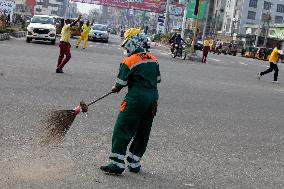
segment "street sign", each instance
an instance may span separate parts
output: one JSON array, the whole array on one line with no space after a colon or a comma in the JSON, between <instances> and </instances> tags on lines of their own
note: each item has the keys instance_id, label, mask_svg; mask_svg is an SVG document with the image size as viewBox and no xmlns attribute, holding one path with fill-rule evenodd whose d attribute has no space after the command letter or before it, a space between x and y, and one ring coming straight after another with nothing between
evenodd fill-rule
<instances>
[{"instance_id":1,"label":"street sign","mask_svg":"<svg viewBox=\"0 0 284 189\"><path fill-rule=\"evenodd\" d=\"M199 16L195 16L194 13L196 1L190 1L187 6L187 13L186 17L188 18L203 19L204 17L205 8L207 3L206 1L202 1L201 6L200 4Z\"/></svg>"},{"instance_id":2,"label":"street sign","mask_svg":"<svg viewBox=\"0 0 284 189\"><path fill-rule=\"evenodd\" d=\"M165 16L163 14L159 14L158 18L157 27L157 33L164 33L165 29Z\"/></svg>"}]
</instances>

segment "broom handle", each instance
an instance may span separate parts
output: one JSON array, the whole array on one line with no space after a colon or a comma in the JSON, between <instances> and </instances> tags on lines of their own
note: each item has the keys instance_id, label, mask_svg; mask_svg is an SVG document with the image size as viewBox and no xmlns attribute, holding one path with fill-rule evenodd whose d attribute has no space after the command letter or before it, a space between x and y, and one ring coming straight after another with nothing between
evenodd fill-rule
<instances>
[{"instance_id":1,"label":"broom handle","mask_svg":"<svg viewBox=\"0 0 284 189\"><path fill-rule=\"evenodd\" d=\"M89 106L95 103L108 96L114 92L110 92L108 93L93 101L86 105Z\"/></svg>"}]
</instances>

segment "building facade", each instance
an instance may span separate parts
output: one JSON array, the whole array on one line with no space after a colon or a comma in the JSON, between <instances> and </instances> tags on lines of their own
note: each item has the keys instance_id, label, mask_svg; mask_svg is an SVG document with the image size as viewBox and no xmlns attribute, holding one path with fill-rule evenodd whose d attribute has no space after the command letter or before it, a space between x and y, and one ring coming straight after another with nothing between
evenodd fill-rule
<instances>
[{"instance_id":1,"label":"building facade","mask_svg":"<svg viewBox=\"0 0 284 189\"><path fill-rule=\"evenodd\" d=\"M253 25L258 25L262 26L266 24L268 25L279 24L284 23L284 0L226 0L225 4L223 16L222 21L222 26L218 32L227 35L244 35L250 33L250 32L255 33L257 29L253 27L252 31L247 31L247 27L243 27L248 24ZM221 1L223 4L222 0L218 0ZM214 8L217 9L219 8Z\"/></svg>"},{"instance_id":2,"label":"building facade","mask_svg":"<svg viewBox=\"0 0 284 189\"><path fill-rule=\"evenodd\" d=\"M34 13L34 14L39 15L48 15L61 16L65 16L67 8L69 5L69 0L35 0Z\"/></svg>"},{"instance_id":3,"label":"building facade","mask_svg":"<svg viewBox=\"0 0 284 189\"><path fill-rule=\"evenodd\" d=\"M226 6L226 1L228 0L214 0L213 4L212 15L211 29L210 31L211 35L213 35L217 33L217 31L221 31L223 22L225 6Z\"/></svg>"}]
</instances>

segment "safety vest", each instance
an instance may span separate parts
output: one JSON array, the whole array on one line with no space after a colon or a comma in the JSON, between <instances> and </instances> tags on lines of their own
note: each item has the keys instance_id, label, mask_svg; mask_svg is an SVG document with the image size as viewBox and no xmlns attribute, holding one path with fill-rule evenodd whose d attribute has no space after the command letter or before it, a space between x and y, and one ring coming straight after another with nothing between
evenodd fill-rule
<instances>
[{"instance_id":1,"label":"safety vest","mask_svg":"<svg viewBox=\"0 0 284 189\"><path fill-rule=\"evenodd\" d=\"M127 58L123 59L120 65L119 72L117 77L116 84L117 87L121 87L128 86L129 88L134 87L140 87L150 89L157 89L157 83L161 83L161 78L159 69L159 65L156 58L152 55L144 52L141 52L134 54Z\"/></svg>"}]
</instances>

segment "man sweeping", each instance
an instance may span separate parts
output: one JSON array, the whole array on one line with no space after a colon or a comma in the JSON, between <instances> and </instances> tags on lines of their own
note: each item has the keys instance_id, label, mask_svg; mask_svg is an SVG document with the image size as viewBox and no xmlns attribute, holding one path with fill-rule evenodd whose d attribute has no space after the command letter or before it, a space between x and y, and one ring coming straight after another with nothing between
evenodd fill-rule
<instances>
[{"instance_id":1,"label":"man sweeping","mask_svg":"<svg viewBox=\"0 0 284 189\"><path fill-rule=\"evenodd\" d=\"M69 20L65 20L65 25L64 23L64 19L61 20L62 29L61 33L61 37L59 46L60 48L60 52L57 65L56 73L64 73L63 70L63 68L67 62L71 59L71 53L70 48L71 46L69 42L71 35L71 27L76 25L77 22L80 21L81 17L81 15L79 15L78 19L72 23L71 24L67 21ZM65 59L64 57L65 55Z\"/></svg>"},{"instance_id":2,"label":"man sweeping","mask_svg":"<svg viewBox=\"0 0 284 189\"><path fill-rule=\"evenodd\" d=\"M88 20L81 28L81 35L78 40L76 46L76 48L78 48L82 40L84 41L83 49L85 49L88 41L89 35L90 29L91 31L91 26L93 25L93 21L91 25L90 26L90 22Z\"/></svg>"},{"instance_id":3,"label":"man sweeping","mask_svg":"<svg viewBox=\"0 0 284 189\"><path fill-rule=\"evenodd\" d=\"M140 30L135 28L129 28L124 35L124 40L121 45L125 50L128 56L127 58L123 59L120 65L119 72L117 77L115 86L112 88L112 92L117 93L124 87L128 86L128 92L121 104L119 114L114 127L112 139L112 146L111 153L109 157L110 163L105 166L101 166L100 168L103 172L113 174L121 174L125 169L125 158L128 144L132 141L127 156L128 168L130 172L138 173L140 171L141 167L140 161L146 149L154 117L156 113L158 104L158 95L157 84L161 82L161 78L158 64L156 58L148 53L144 52L143 48L139 42L139 36Z\"/></svg>"}]
</instances>

